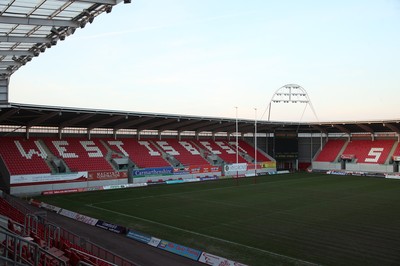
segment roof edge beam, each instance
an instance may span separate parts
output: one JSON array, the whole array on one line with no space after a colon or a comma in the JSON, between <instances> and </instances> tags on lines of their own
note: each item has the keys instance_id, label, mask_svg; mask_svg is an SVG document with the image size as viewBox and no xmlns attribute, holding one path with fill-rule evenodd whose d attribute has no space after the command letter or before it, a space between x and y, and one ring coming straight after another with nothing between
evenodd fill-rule
<instances>
[{"instance_id":1,"label":"roof edge beam","mask_svg":"<svg viewBox=\"0 0 400 266\"><path fill-rule=\"evenodd\" d=\"M80 27L80 23L77 21L69 20L49 19L31 18L27 18L11 16L0 16L0 23L7 24L17 24L28 25L45 26L66 27L73 27L77 28Z\"/></svg>"},{"instance_id":2,"label":"roof edge beam","mask_svg":"<svg viewBox=\"0 0 400 266\"><path fill-rule=\"evenodd\" d=\"M103 4L116 5L117 3L117 1L115 0L69 0L70 2L74 1L72 2L81 2L88 3L99 4Z\"/></svg>"},{"instance_id":3,"label":"roof edge beam","mask_svg":"<svg viewBox=\"0 0 400 266\"><path fill-rule=\"evenodd\" d=\"M30 37L12 36L0 36L0 42L6 42L15 43L13 42L22 43L43 43L50 42L51 40L51 39L44 37Z\"/></svg>"},{"instance_id":4,"label":"roof edge beam","mask_svg":"<svg viewBox=\"0 0 400 266\"><path fill-rule=\"evenodd\" d=\"M34 55L33 51L14 50L0 50L0 54L3 56L34 56Z\"/></svg>"}]
</instances>

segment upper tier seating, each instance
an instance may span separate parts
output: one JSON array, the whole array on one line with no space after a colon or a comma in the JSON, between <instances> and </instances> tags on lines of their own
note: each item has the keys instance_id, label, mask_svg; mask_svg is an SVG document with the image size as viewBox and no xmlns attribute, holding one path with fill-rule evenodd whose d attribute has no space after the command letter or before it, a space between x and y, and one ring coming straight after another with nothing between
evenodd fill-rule
<instances>
[{"instance_id":1,"label":"upper tier seating","mask_svg":"<svg viewBox=\"0 0 400 266\"><path fill-rule=\"evenodd\" d=\"M88 140L83 138L68 138L61 140L53 138L43 138L46 145L55 156L63 159L68 166L72 172L85 171L113 171L112 167L105 158L107 151L103 144L97 139Z\"/></svg>"},{"instance_id":2,"label":"upper tier seating","mask_svg":"<svg viewBox=\"0 0 400 266\"><path fill-rule=\"evenodd\" d=\"M21 137L0 137L0 154L4 161L9 171L10 175L16 175L37 174L50 173L51 171L49 167L45 161L48 155L47 154L37 139L33 138L27 140Z\"/></svg>"},{"instance_id":3,"label":"upper tier seating","mask_svg":"<svg viewBox=\"0 0 400 266\"><path fill-rule=\"evenodd\" d=\"M328 140L328 141L324 146L319 154L315 160L315 161L324 162L333 162L337 157L339 153L343 147L345 143L345 140L333 139L332 140Z\"/></svg>"},{"instance_id":4,"label":"upper tier seating","mask_svg":"<svg viewBox=\"0 0 400 266\"><path fill-rule=\"evenodd\" d=\"M209 152L218 156L224 161L229 164L232 163L236 163L236 152L235 148L231 147L226 141L218 140L215 141L211 140L197 140L193 141L195 144ZM247 163L247 162L239 153L238 158L238 163Z\"/></svg>"},{"instance_id":5,"label":"upper tier seating","mask_svg":"<svg viewBox=\"0 0 400 266\"><path fill-rule=\"evenodd\" d=\"M106 140L106 144L113 150L116 152L121 153L125 156L129 157L138 167L143 168L162 167L171 166L162 156L161 152L148 140L140 140L140 141L133 139L119 139L115 140Z\"/></svg>"},{"instance_id":6,"label":"upper tier seating","mask_svg":"<svg viewBox=\"0 0 400 266\"><path fill-rule=\"evenodd\" d=\"M239 152L242 152L247 154L253 158L254 160L255 158L255 149L251 145L246 142L242 140L238 140L238 148ZM266 162L271 161L271 160L258 150L257 151L257 162ZM236 149L236 141L230 141L229 143L232 147Z\"/></svg>"},{"instance_id":7,"label":"upper tier seating","mask_svg":"<svg viewBox=\"0 0 400 266\"><path fill-rule=\"evenodd\" d=\"M198 149L190 142L185 140L179 141L176 139L170 139L166 140L154 141L163 151L175 157L181 164L186 165L204 165L209 164L201 155Z\"/></svg>"},{"instance_id":8,"label":"upper tier seating","mask_svg":"<svg viewBox=\"0 0 400 266\"><path fill-rule=\"evenodd\" d=\"M397 146L392 156L400 157L400 143L398 144L397 145Z\"/></svg>"},{"instance_id":9,"label":"upper tier seating","mask_svg":"<svg viewBox=\"0 0 400 266\"><path fill-rule=\"evenodd\" d=\"M349 155L354 155L358 163L367 163L380 164L384 164L396 140L374 140L376 141L368 140L353 140L348 143L346 148L342 154Z\"/></svg>"}]
</instances>

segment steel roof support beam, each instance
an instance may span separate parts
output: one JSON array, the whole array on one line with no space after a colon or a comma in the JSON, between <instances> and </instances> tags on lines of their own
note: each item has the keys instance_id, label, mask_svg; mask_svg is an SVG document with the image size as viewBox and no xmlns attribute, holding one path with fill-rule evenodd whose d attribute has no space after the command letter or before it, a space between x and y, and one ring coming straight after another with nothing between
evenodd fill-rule
<instances>
[{"instance_id":1,"label":"steel roof support beam","mask_svg":"<svg viewBox=\"0 0 400 266\"><path fill-rule=\"evenodd\" d=\"M394 125L388 123L384 123L383 125L393 131L397 133L398 134L400 134L400 129Z\"/></svg>"},{"instance_id":2,"label":"steel roof support beam","mask_svg":"<svg viewBox=\"0 0 400 266\"><path fill-rule=\"evenodd\" d=\"M5 42L16 43L14 42L21 43L43 43L50 42L51 40L51 39L43 37L29 37L11 36L0 36L0 42Z\"/></svg>"},{"instance_id":3,"label":"steel roof support beam","mask_svg":"<svg viewBox=\"0 0 400 266\"><path fill-rule=\"evenodd\" d=\"M67 20L51 19L29 18L20 17L8 16L0 16L0 23L5 24L15 24L43 26L47 26L52 27L50 26L59 27L72 27L76 28L80 27L80 23L77 21Z\"/></svg>"},{"instance_id":4,"label":"steel roof support beam","mask_svg":"<svg viewBox=\"0 0 400 266\"><path fill-rule=\"evenodd\" d=\"M165 119L159 118L159 120L154 122L155 123L150 123L145 125L138 128L138 131L147 130L152 130L159 126L165 125L167 124L176 123L176 119Z\"/></svg>"},{"instance_id":5,"label":"steel roof support beam","mask_svg":"<svg viewBox=\"0 0 400 266\"><path fill-rule=\"evenodd\" d=\"M62 123L61 122L60 127L61 129L66 127L75 125L77 123L81 122L94 116L96 115L93 113L88 113L90 114L79 115L77 114L78 116Z\"/></svg>"},{"instance_id":6,"label":"steel roof support beam","mask_svg":"<svg viewBox=\"0 0 400 266\"><path fill-rule=\"evenodd\" d=\"M374 134L374 132L372 128L368 126L361 124L357 124L357 126L366 131L372 134Z\"/></svg>"},{"instance_id":7,"label":"steel roof support beam","mask_svg":"<svg viewBox=\"0 0 400 266\"><path fill-rule=\"evenodd\" d=\"M34 53L31 51L14 50L0 50L0 55L5 56L34 56Z\"/></svg>"},{"instance_id":8,"label":"steel roof support beam","mask_svg":"<svg viewBox=\"0 0 400 266\"><path fill-rule=\"evenodd\" d=\"M57 112L53 112L45 114L33 120L27 124L27 128L31 128L32 126L36 126L42 123L51 118L60 114L60 111L55 111Z\"/></svg>"},{"instance_id":9,"label":"steel roof support beam","mask_svg":"<svg viewBox=\"0 0 400 266\"><path fill-rule=\"evenodd\" d=\"M117 131L121 129L125 129L130 128L135 125L145 122L149 120L154 119L154 117L140 117L133 120L131 120L131 119L126 122L119 124L114 127L114 130ZM129 119L130 117L126 118Z\"/></svg>"},{"instance_id":10,"label":"steel roof support beam","mask_svg":"<svg viewBox=\"0 0 400 266\"><path fill-rule=\"evenodd\" d=\"M95 128L97 128L101 126L106 125L110 123L115 122L119 120L124 119L124 116L111 116L110 118L104 119L97 122L91 124L87 127L88 129L88 131L90 131Z\"/></svg>"},{"instance_id":11,"label":"steel roof support beam","mask_svg":"<svg viewBox=\"0 0 400 266\"><path fill-rule=\"evenodd\" d=\"M197 129L208 125L212 124L212 122L208 120L207 121L201 120L200 121L196 121L198 122L190 126L182 127L178 128L178 130L183 131L197 131Z\"/></svg>"},{"instance_id":12,"label":"steel roof support beam","mask_svg":"<svg viewBox=\"0 0 400 266\"><path fill-rule=\"evenodd\" d=\"M6 66L6 67L11 66L21 66L22 64L23 63L12 61L0 61L0 67L3 66L3 67Z\"/></svg>"},{"instance_id":13,"label":"steel roof support beam","mask_svg":"<svg viewBox=\"0 0 400 266\"><path fill-rule=\"evenodd\" d=\"M117 1L115 0L69 0L69 2L79 2L88 3L99 4L103 4L116 5L117 3ZM59 0L62 1L64 0Z\"/></svg>"}]
</instances>

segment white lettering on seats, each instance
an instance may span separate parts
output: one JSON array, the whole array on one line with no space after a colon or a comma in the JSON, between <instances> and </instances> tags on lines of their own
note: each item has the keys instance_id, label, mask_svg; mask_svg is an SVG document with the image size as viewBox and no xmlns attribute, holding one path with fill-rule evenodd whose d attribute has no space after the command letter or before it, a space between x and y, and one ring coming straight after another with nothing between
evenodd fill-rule
<instances>
[{"instance_id":1,"label":"white lettering on seats","mask_svg":"<svg viewBox=\"0 0 400 266\"><path fill-rule=\"evenodd\" d=\"M52 143L56 148L59 154L62 158L77 158L80 157L76 154L74 153L68 153L66 147L64 147L69 145L70 144L66 141L52 141Z\"/></svg>"},{"instance_id":2,"label":"white lettering on seats","mask_svg":"<svg viewBox=\"0 0 400 266\"><path fill-rule=\"evenodd\" d=\"M116 146L118 149L124 156L129 157L129 154L124 150L122 146L125 144L121 141L108 141L108 144L114 146Z\"/></svg>"},{"instance_id":3,"label":"white lettering on seats","mask_svg":"<svg viewBox=\"0 0 400 266\"><path fill-rule=\"evenodd\" d=\"M211 153L216 154L221 154L221 152L217 150L213 150L210 143L206 141L201 141L200 143L210 151Z\"/></svg>"},{"instance_id":4,"label":"white lettering on seats","mask_svg":"<svg viewBox=\"0 0 400 266\"><path fill-rule=\"evenodd\" d=\"M80 141L80 143L83 147L88 153L88 157L92 158L96 158L103 157L103 155L99 147L92 141Z\"/></svg>"},{"instance_id":5,"label":"white lettering on seats","mask_svg":"<svg viewBox=\"0 0 400 266\"><path fill-rule=\"evenodd\" d=\"M200 152L189 143L190 142L184 141L179 141L180 146L181 145L189 152L193 155L200 155Z\"/></svg>"},{"instance_id":6,"label":"white lettering on seats","mask_svg":"<svg viewBox=\"0 0 400 266\"><path fill-rule=\"evenodd\" d=\"M233 150L223 142L221 141L216 141L215 143L229 154L235 154L237 153Z\"/></svg>"},{"instance_id":7,"label":"white lettering on seats","mask_svg":"<svg viewBox=\"0 0 400 266\"><path fill-rule=\"evenodd\" d=\"M174 156L176 155L180 155L181 154L177 151L165 141L157 141L156 143L167 153Z\"/></svg>"},{"instance_id":8,"label":"white lettering on seats","mask_svg":"<svg viewBox=\"0 0 400 266\"><path fill-rule=\"evenodd\" d=\"M34 149L30 149L26 152L19 141L17 140L14 141L14 142L17 148L21 155L27 159L32 159L32 156L35 154L40 157L44 159L48 158L47 157L47 154L41 145L39 141L34 141L34 143L38 149L40 151L38 151Z\"/></svg>"},{"instance_id":9,"label":"white lettering on seats","mask_svg":"<svg viewBox=\"0 0 400 266\"><path fill-rule=\"evenodd\" d=\"M246 153L247 155L247 151L245 150L241 147L240 146L239 144L238 147L238 151L239 149L242 153ZM236 142L229 142L229 143L231 146L236 148Z\"/></svg>"},{"instance_id":10,"label":"white lettering on seats","mask_svg":"<svg viewBox=\"0 0 400 266\"><path fill-rule=\"evenodd\" d=\"M384 149L385 148L371 148L368 154L368 156L373 156L373 158L367 158L366 157L365 162L369 162L374 163L378 162L379 159L382 154L382 153Z\"/></svg>"},{"instance_id":11,"label":"white lettering on seats","mask_svg":"<svg viewBox=\"0 0 400 266\"><path fill-rule=\"evenodd\" d=\"M150 147L150 143L147 141L138 141L139 144L146 147L148 150L150 155L153 156L158 156L162 155L157 151L155 151Z\"/></svg>"}]
</instances>

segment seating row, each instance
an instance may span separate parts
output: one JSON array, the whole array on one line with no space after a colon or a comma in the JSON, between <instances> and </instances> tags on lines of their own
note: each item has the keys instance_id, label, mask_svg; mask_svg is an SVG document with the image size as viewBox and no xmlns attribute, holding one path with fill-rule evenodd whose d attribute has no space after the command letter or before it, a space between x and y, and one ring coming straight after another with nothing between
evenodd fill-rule
<instances>
[{"instance_id":1,"label":"seating row","mask_svg":"<svg viewBox=\"0 0 400 266\"><path fill-rule=\"evenodd\" d=\"M341 139L332 139L326 143L321 151L315 159L315 161L320 162L333 162L341 156L344 158L353 158L357 163L378 164L384 164L393 148L397 144L395 140L352 140L347 142ZM397 146L392 155L395 156L400 156L400 147Z\"/></svg>"},{"instance_id":2,"label":"seating row","mask_svg":"<svg viewBox=\"0 0 400 266\"><path fill-rule=\"evenodd\" d=\"M11 175L42 174L51 172L50 159L54 157L62 159L72 172L85 171L113 171L113 167L106 158L113 158L128 157L139 168L161 167L172 166L167 157L172 157L184 166L191 165L206 165L210 163L206 160L208 155L216 155L226 163L242 163L249 162L240 155L245 153L252 158L256 157L254 148L241 139L238 143L238 153L236 157L236 143L223 140L185 140L169 139L161 140L151 139L137 140L129 138L113 139L100 139L96 138L89 140L77 137L72 137L61 140L49 137L25 139L21 137L0 137L0 156ZM258 150L257 157L258 162L271 160Z\"/></svg>"}]
</instances>

